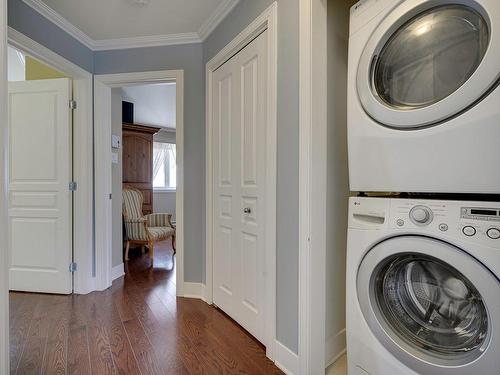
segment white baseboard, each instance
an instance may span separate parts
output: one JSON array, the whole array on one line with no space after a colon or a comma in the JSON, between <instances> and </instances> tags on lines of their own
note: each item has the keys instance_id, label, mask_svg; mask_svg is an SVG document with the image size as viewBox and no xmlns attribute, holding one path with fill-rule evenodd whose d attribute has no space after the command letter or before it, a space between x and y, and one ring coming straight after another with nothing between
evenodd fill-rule
<instances>
[{"instance_id":1,"label":"white baseboard","mask_svg":"<svg viewBox=\"0 0 500 375\"><path fill-rule=\"evenodd\" d=\"M186 298L191 298L200 299L204 301L206 301L205 296L205 284L201 283L184 282L183 287L183 296Z\"/></svg>"},{"instance_id":2,"label":"white baseboard","mask_svg":"<svg viewBox=\"0 0 500 375\"><path fill-rule=\"evenodd\" d=\"M276 366L283 371L287 375L299 375L299 356L293 352L276 339L275 341L275 347L274 358Z\"/></svg>"},{"instance_id":3,"label":"white baseboard","mask_svg":"<svg viewBox=\"0 0 500 375\"><path fill-rule=\"evenodd\" d=\"M332 364L346 352L346 329L344 328L336 334L331 336L326 339L325 356L326 364L325 368Z\"/></svg>"},{"instance_id":4,"label":"white baseboard","mask_svg":"<svg viewBox=\"0 0 500 375\"><path fill-rule=\"evenodd\" d=\"M113 281L123 276L124 276L124 265L123 263L119 265L112 268L111 276Z\"/></svg>"}]
</instances>

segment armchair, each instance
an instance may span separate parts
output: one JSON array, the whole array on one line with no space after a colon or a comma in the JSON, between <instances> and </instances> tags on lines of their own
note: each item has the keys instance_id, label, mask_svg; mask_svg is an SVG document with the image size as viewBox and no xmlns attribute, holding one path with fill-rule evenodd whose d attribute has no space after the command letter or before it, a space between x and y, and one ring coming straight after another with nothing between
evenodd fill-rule
<instances>
[{"instance_id":1,"label":"armchair","mask_svg":"<svg viewBox=\"0 0 500 375\"><path fill-rule=\"evenodd\" d=\"M145 215L142 214L143 195L140 190L132 188L123 188L123 214L126 236L126 241L125 260L129 261L129 249L131 244L136 244L149 247L150 257L153 262L154 258L154 243L160 241L172 238L172 245L175 255L176 251L176 242L175 244L176 232L171 221L172 214L160 213Z\"/></svg>"}]
</instances>

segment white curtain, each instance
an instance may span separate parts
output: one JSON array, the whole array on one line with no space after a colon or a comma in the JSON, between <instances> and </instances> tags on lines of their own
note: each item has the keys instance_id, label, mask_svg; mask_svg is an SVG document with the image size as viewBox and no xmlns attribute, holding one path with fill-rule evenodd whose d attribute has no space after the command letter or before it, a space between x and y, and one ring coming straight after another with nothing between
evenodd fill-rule
<instances>
[{"instance_id":1,"label":"white curtain","mask_svg":"<svg viewBox=\"0 0 500 375\"><path fill-rule=\"evenodd\" d=\"M166 146L169 144L154 142L153 147L154 152L153 153L153 181L155 180L160 170L164 165L166 159L167 153Z\"/></svg>"},{"instance_id":2,"label":"white curtain","mask_svg":"<svg viewBox=\"0 0 500 375\"><path fill-rule=\"evenodd\" d=\"M166 183L168 186L168 182L175 183L176 149L176 144L166 143L154 142L153 147L153 181L155 180L162 168L163 168L165 173Z\"/></svg>"}]
</instances>

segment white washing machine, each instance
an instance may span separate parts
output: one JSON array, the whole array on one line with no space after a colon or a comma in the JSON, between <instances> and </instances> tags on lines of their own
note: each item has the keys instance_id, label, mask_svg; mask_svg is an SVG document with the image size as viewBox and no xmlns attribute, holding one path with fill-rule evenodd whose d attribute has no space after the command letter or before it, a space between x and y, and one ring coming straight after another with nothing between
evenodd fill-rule
<instances>
[{"instance_id":1,"label":"white washing machine","mask_svg":"<svg viewBox=\"0 0 500 375\"><path fill-rule=\"evenodd\" d=\"M500 173L496 173L500 164L500 90L498 86L500 75L500 0L363 0L351 8L349 52L348 95L348 126L350 183L352 191L370 191L472 193L500 194Z\"/></svg>"},{"instance_id":2,"label":"white washing machine","mask_svg":"<svg viewBox=\"0 0 500 375\"><path fill-rule=\"evenodd\" d=\"M349 375L423 374L428 375L499 375L500 369L500 203L376 198L351 198L350 203L347 257L347 351Z\"/></svg>"}]
</instances>

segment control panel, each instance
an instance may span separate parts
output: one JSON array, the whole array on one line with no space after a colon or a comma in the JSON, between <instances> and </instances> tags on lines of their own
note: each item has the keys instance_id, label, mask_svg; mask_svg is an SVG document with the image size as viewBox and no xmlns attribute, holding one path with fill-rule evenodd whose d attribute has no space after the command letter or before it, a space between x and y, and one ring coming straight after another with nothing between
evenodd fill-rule
<instances>
[{"instance_id":1,"label":"control panel","mask_svg":"<svg viewBox=\"0 0 500 375\"><path fill-rule=\"evenodd\" d=\"M450 201L415 200L409 199L392 199L389 216L389 226L395 229L413 230L417 229L423 234L430 232L440 233L471 241L475 241L500 247L500 203L482 202L471 205L470 202Z\"/></svg>"}]
</instances>

